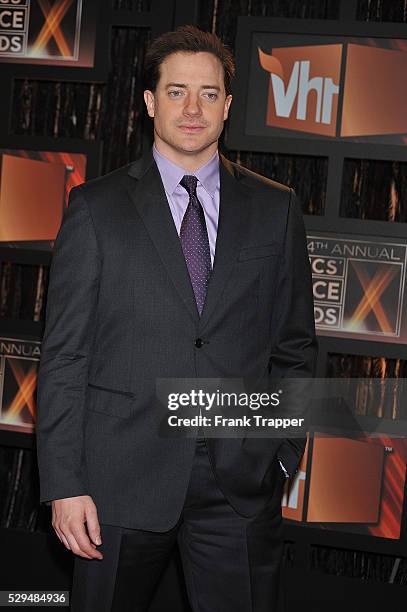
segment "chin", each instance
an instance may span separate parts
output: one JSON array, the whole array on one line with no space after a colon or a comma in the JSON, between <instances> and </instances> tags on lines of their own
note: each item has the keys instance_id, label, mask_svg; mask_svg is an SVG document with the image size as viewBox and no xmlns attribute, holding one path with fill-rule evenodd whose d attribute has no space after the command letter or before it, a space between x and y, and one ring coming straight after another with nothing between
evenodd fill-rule
<instances>
[{"instance_id":1,"label":"chin","mask_svg":"<svg viewBox=\"0 0 407 612\"><path fill-rule=\"evenodd\" d=\"M199 152L205 149L209 145L205 143L193 142L184 141L176 144L176 149L177 147L180 151L191 152L189 153Z\"/></svg>"},{"instance_id":2,"label":"chin","mask_svg":"<svg viewBox=\"0 0 407 612\"><path fill-rule=\"evenodd\" d=\"M206 145L201 145L185 144L179 148L187 152L196 153L200 152L206 148L208 146Z\"/></svg>"}]
</instances>

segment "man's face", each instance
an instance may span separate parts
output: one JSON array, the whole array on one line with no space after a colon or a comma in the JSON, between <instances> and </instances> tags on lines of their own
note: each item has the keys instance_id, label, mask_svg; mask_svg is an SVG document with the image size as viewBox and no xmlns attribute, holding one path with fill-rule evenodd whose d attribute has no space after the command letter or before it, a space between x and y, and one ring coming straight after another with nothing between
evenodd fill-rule
<instances>
[{"instance_id":1,"label":"man's face","mask_svg":"<svg viewBox=\"0 0 407 612\"><path fill-rule=\"evenodd\" d=\"M155 93L147 90L143 93L149 116L154 118L154 128L156 140L162 144L164 149L180 154L199 154L216 143L222 131L224 122L227 118L232 96L225 94L223 68L216 56L207 52L190 53L186 52L177 52L168 56L160 66L160 76Z\"/></svg>"}]
</instances>

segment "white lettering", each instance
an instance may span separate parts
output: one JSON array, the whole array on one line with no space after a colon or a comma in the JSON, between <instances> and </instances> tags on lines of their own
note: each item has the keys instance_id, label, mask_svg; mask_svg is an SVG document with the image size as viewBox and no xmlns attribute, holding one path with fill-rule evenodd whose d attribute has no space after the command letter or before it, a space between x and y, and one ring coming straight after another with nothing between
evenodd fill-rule
<instances>
[{"instance_id":1,"label":"white lettering","mask_svg":"<svg viewBox=\"0 0 407 612\"><path fill-rule=\"evenodd\" d=\"M296 98L298 94L296 119L301 120L307 120L308 98L311 91L316 93L315 123L321 123L330 124L332 120L333 97L339 93L339 85L334 84L332 78L317 76L310 78L310 66L311 64L309 60L295 61L287 87L287 89L282 78L272 72L270 75L271 79L276 115L280 117L290 117L294 104Z\"/></svg>"},{"instance_id":2,"label":"white lettering","mask_svg":"<svg viewBox=\"0 0 407 612\"><path fill-rule=\"evenodd\" d=\"M0 10L0 28L9 29L20 29L20 30L24 28L24 18L25 12L22 10L13 11L9 10Z\"/></svg>"},{"instance_id":3,"label":"white lettering","mask_svg":"<svg viewBox=\"0 0 407 612\"><path fill-rule=\"evenodd\" d=\"M315 77L311 79L309 77L310 65L310 61L301 61L301 65L298 96L297 115L297 119L302 120L306 120L307 116L307 102L309 93L314 90L317 94L317 98L315 118L315 122L321 122L322 91L323 85L323 81L322 77Z\"/></svg>"},{"instance_id":4,"label":"white lettering","mask_svg":"<svg viewBox=\"0 0 407 612\"><path fill-rule=\"evenodd\" d=\"M284 81L278 76L274 74L271 74L272 85L276 112L276 115L282 117L289 117L291 113L298 89L299 67L299 63L297 60L294 65L286 92L285 93Z\"/></svg>"}]
</instances>

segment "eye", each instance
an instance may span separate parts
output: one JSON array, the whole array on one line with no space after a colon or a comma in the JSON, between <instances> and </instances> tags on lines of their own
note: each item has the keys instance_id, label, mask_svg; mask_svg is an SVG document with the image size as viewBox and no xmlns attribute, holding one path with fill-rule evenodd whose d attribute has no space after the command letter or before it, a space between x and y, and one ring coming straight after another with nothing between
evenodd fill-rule
<instances>
[{"instance_id":1,"label":"eye","mask_svg":"<svg viewBox=\"0 0 407 612\"><path fill-rule=\"evenodd\" d=\"M183 93L181 90L170 90L168 93L169 96L174 98L181 97Z\"/></svg>"},{"instance_id":2,"label":"eye","mask_svg":"<svg viewBox=\"0 0 407 612\"><path fill-rule=\"evenodd\" d=\"M213 101L217 99L219 94L215 93L208 92L204 94L209 100Z\"/></svg>"}]
</instances>

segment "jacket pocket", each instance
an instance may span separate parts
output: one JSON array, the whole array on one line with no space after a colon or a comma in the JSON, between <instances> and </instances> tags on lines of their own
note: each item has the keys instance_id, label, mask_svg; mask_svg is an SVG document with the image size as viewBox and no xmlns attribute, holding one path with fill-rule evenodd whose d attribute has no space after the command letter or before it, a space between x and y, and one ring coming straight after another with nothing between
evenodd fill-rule
<instances>
[{"instance_id":1,"label":"jacket pocket","mask_svg":"<svg viewBox=\"0 0 407 612\"><path fill-rule=\"evenodd\" d=\"M263 258L279 254L281 250L281 246L277 243L273 243L264 245L257 246L245 247L241 248L239 253L238 260L243 261L250 259Z\"/></svg>"},{"instance_id":2,"label":"jacket pocket","mask_svg":"<svg viewBox=\"0 0 407 612\"><path fill-rule=\"evenodd\" d=\"M103 413L111 416L125 418L129 417L131 413L135 395L134 393L122 390L102 386L88 382L88 389L86 401L86 409L90 411Z\"/></svg>"}]
</instances>

